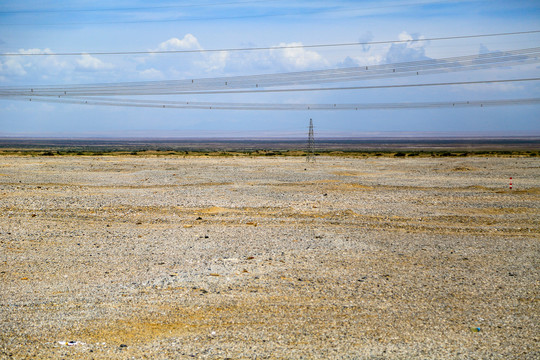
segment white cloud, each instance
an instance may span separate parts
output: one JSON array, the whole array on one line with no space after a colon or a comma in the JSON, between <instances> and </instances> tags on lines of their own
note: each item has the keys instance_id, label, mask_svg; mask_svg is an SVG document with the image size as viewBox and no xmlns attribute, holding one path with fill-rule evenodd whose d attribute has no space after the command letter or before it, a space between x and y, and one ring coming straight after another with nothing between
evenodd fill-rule
<instances>
[{"instance_id":1,"label":"white cloud","mask_svg":"<svg viewBox=\"0 0 540 360\"><path fill-rule=\"evenodd\" d=\"M414 39L406 32L404 31L398 35L398 39L401 41L409 41Z\"/></svg>"},{"instance_id":2,"label":"white cloud","mask_svg":"<svg viewBox=\"0 0 540 360\"><path fill-rule=\"evenodd\" d=\"M366 43L371 42L374 38L373 33L372 35L371 31L368 31L361 35L358 40L361 43ZM364 44L362 47L363 51L366 52L370 50L371 46L369 45Z\"/></svg>"},{"instance_id":3,"label":"white cloud","mask_svg":"<svg viewBox=\"0 0 540 360\"><path fill-rule=\"evenodd\" d=\"M80 58L76 59L77 68L81 70L90 71L108 70L112 68L112 65L105 63L99 59L92 56L88 54L83 54Z\"/></svg>"},{"instance_id":4,"label":"white cloud","mask_svg":"<svg viewBox=\"0 0 540 360\"><path fill-rule=\"evenodd\" d=\"M139 72L139 76L140 74L141 78L155 80L164 78L164 74L160 71L154 68L150 68Z\"/></svg>"},{"instance_id":5,"label":"white cloud","mask_svg":"<svg viewBox=\"0 0 540 360\"><path fill-rule=\"evenodd\" d=\"M34 48L32 49L19 49L19 53L28 55L29 54L52 54L52 51L48 48L42 49Z\"/></svg>"},{"instance_id":6,"label":"white cloud","mask_svg":"<svg viewBox=\"0 0 540 360\"><path fill-rule=\"evenodd\" d=\"M406 45L410 48L422 48L426 45L425 36L422 35L414 37L406 32L406 31L401 32L398 37L400 41L407 41Z\"/></svg>"},{"instance_id":7,"label":"white cloud","mask_svg":"<svg viewBox=\"0 0 540 360\"><path fill-rule=\"evenodd\" d=\"M386 55L386 63L396 63L400 62L424 60L429 59L425 54L425 47L427 43L424 36L413 36L404 31L398 35L399 41L404 41L404 43L395 43L390 46Z\"/></svg>"},{"instance_id":8,"label":"white cloud","mask_svg":"<svg viewBox=\"0 0 540 360\"><path fill-rule=\"evenodd\" d=\"M401 62L422 60L429 59L425 54L425 48L428 42L425 37L420 35L410 34L403 30L398 36L400 43L395 43L389 46L376 46L362 45L362 53L357 53L353 55L346 56L341 62L337 63L337 67L349 67L381 64L386 63L397 63ZM359 42L368 42L373 40L374 36L369 32L361 36Z\"/></svg>"},{"instance_id":9,"label":"white cloud","mask_svg":"<svg viewBox=\"0 0 540 360\"><path fill-rule=\"evenodd\" d=\"M30 74L39 73L41 78L46 78L50 75L57 75L63 72L73 70L74 66L73 63L54 55L49 55L47 56L36 56L20 57L21 61ZM25 54L54 54L48 47L44 49L20 49L18 53Z\"/></svg>"},{"instance_id":10,"label":"white cloud","mask_svg":"<svg viewBox=\"0 0 540 360\"><path fill-rule=\"evenodd\" d=\"M36 62L42 61L47 61L45 56L40 59L36 59L32 57L20 56L8 57L4 62L0 62L0 73L4 78L8 78L13 76L20 77L26 76L28 73L25 67L30 71L36 67ZM18 53L23 55L36 54L50 54L51 50L47 48L42 50L34 48L35 49L19 49Z\"/></svg>"},{"instance_id":11,"label":"white cloud","mask_svg":"<svg viewBox=\"0 0 540 360\"><path fill-rule=\"evenodd\" d=\"M41 82L56 83L65 83L94 80L102 71L104 76L110 76L106 71L114 68L113 64L107 63L93 56L86 54L76 57L66 57L54 55L54 52L47 48L43 49L31 48L33 49L21 49L17 52L26 56L14 56L6 59L0 62L0 75L4 82L18 81L22 78L37 85ZM88 72L92 72L92 78L88 78ZM36 56L43 54L43 56Z\"/></svg>"},{"instance_id":12,"label":"white cloud","mask_svg":"<svg viewBox=\"0 0 540 360\"><path fill-rule=\"evenodd\" d=\"M342 61L337 64L337 67L352 67L359 66L374 65L381 64L385 58L385 54L370 53L372 52L359 56L348 56Z\"/></svg>"},{"instance_id":13,"label":"white cloud","mask_svg":"<svg viewBox=\"0 0 540 360\"><path fill-rule=\"evenodd\" d=\"M303 70L310 68L327 66L328 62L318 53L301 47L294 47L296 48L278 49L270 49L269 54L274 62L290 71ZM285 47L302 46L302 42L295 42L291 43L281 43L276 47Z\"/></svg>"},{"instance_id":14,"label":"white cloud","mask_svg":"<svg viewBox=\"0 0 540 360\"><path fill-rule=\"evenodd\" d=\"M200 64L209 71L221 71L214 76L241 74L258 73L275 73L282 72L299 71L324 68L330 65L329 61L318 53L301 47L302 43L296 42L291 43L281 43L267 50L261 51L239 52L221 52L210 55L205 54ZM281 48L290 46L296 46L293 48Z\"/></svg>"},{"instance_id":15,"label":"white cloud","mask_svg":"<svg viewBox=\"0 0 540 360\"><path fill-rule=\"evenodd\" d=\"M479 47L479 54L485 54L490 52L489 48L483 44L481 43Z\"/></svg>"},{"instance_id":16,"label":"white cloud","mask_svg":"<svg viewBox=\"0 0 540 360\"><path fill-rule=\"evenodd\" d=\"M275 72L298 71L328 67L330 63L317 52L303 48L301 42L281 43L266 51L236 52L223 51L200 53L186 54L179 60L174 60L164 57L159 57L153 54L140 63L145 63L147 68L153 68L162 72L165 77L169 76L173 78L211 76L224 76L240 74L263 72ZM182 39L172 38L159 44L153 51L198 50L203 50L204 48L193 34L186 34ZM294 48L281 49L289 46L298 46Z\"/></svg>"},{"instance_id":17,"label":"white cloud","mask_svg":"<svg viewBox=\"0 0 540 360\"><path fill-rule=\"evenodd\" d=\"M219 51L221 52L212 53L211 55L207 56L204 62L205 67L207 72L222 71L227 65L227 63L230 58L230 53L226 51Z\"/></svg>"},{"instance_id":18,"label":"white cloud","mask_svg":"<svg viewBox=\"0 0 540 360\"><path fill-rule=\"evenodd\" d=\"M159 44L158 50L163 51L185 50L196 49L202 49L196 37L189 33L182 38L184 39L172 38Z\"/></svg>"},{"instance_id":19,"label":"white cloud","mask_svg":"<svg viewBox=\"0 0 540 360\"><path fill-rule=\"evenodd\" d=\"M0 63L0 73L3 77L10 76L25 76L27 73L23 66L20 62L18 58L9 58L5 61Z\"/></svg>"},{"instance_id":20,"label":"white cloud","mask_svg":"<svg viewBox=\"0 0 540 360\"><path fill-rule=\"evenodd\" d=\"M197 62L198 65L204 68L205 72L210 73L215 72L222 73L227 65L227 64L230 59L230 53L227 51L218 51L220 52L213 53L209 55L205 53L203 60Z\"/></svg>"}]
</instances>

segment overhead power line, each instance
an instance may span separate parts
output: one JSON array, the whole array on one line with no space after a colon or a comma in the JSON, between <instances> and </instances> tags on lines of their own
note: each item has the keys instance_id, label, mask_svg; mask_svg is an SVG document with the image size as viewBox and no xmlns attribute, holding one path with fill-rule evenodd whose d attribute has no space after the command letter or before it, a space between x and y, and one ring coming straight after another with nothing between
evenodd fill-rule
<instances>
[{"instance_id":1,"label":"overhead power line","mask_svg":"<svg viewBox=\"0 0 540 360\"><path fill-rule=\"evenodd\" d=\"M180 109L221 110L246 110L269 111L302 111L375 110L410 109L433 108L451 108L474 107L504 106L513 105L528 105L540 103L540 98L508 99L486 100L460 101L424 102L408 103L390 103L326 104L291 104L259 103L231 103L209 102L179 102L151 100L117 99L105 100L70 98L39 97L37 98L17 98L21 100L54 103L80 104L85 105L113 106L147 108Z\"/></svg>"},{"instance_id":2,"label":"overhead power line","mask_svg":"<svg viewBox=\"0 0 540 360\"><path fill-rule=\"evenodd\" d=\"M376 79L435 74L484 69L505 66L528 64L540 62L540 48L531 48L504 52L494 52L485 54L425 60L390 64L285 73L227 77L128 83L121 83L22 87L0 87L0 96L109 96L132 95L166 95L196 93L210 93L218 91L251 90L261 90L303 86L314 84L323 84L338 83Z\"/></svg>"},{"instance_id":3,"label":"overhead power line","mask_svg":"<svg viewBox=\"0 0 540 360\"><path fill-rule=\"evenodd\" d=\"M396 88L408 88L427 87L446 86L471 85L505 83L540 81L540 78L520 78L518 79L484 80L472 81L445 82L433 83L403 84L378 85L358 86L325 87L307 88L264 89L227 90L203 91L188 91L154 94L151 95L194 95L227 94L252 93L269 93L292 92L305 92L328 91L359 90L387 89ZM8 94L0 88L0 97L27 96L59 96L57 95L43 94L37 91L28 92L27 90L20 92L15 91ZM93 96L90 94L85 94L83 93L78 96Z\"/></svg>"},{"instance_id":4,"label":"overhead power line","mask_svg":"<svg viewBox=\"0 0 540 360\"><path fill-rule=\"evenodd\" d=\"M124 51L117 51L107 52L103 51L77 52L19 53L0 53L0 56L75 56L90 55L94 56L105 55L137 55L160 54L204 53L219 52L229 52L252 51L310 48L344 47L351 46L361 46L391 44L408 43L431 41L453 40L489 37L519 35L540 33L540 30L533 30L529 31L468 35L456 36L438 37L404 40L393 40L362 42L336 43L303 45L288 45L264 47L234 48L204 49L165 50Z\"/></svg>"}]
</instances>

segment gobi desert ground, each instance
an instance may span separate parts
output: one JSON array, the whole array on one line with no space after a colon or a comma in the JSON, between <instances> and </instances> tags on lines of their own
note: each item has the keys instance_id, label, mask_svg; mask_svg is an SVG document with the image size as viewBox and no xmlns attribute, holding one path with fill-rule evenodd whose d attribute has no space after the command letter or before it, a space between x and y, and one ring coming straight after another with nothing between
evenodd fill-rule
<instances>
[{"instance_id":1,"label":"gobi desert ground","mask_svg":"<svg viewBox=\"0 0 540 360\"><path fill-rule=\"evenodd\" d=\"M255 358L284 359L540 359L540 162L538 157L352 158L321 156L313 164L300 157L151 157L1 156L0 161L0 358L143 359L251 359ZM509 189L509 177L513 177L513 190Z\"/></svg>"}]
</instances>

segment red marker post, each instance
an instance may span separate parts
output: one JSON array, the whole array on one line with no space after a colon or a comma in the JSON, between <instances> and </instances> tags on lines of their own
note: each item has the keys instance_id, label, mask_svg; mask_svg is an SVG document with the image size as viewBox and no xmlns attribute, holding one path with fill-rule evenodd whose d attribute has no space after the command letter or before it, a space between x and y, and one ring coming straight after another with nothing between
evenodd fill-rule
<instances>
[{"instance_id":1,"label":"red marker post","mask_svg":"<svg viewBox=\"0 0 540 360\"><path fill-rule=\"evenodd\" d=\"M510 177L509 189L511 190L512 188L512 177Z\"/></svg>"}]
</instances>

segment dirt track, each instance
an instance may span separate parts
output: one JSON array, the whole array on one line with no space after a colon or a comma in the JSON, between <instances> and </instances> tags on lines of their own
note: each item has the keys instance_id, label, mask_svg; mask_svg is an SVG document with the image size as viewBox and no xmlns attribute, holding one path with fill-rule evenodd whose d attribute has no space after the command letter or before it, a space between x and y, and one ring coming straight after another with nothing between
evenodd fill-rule
<instances>
[{"instance_id":1,"label":"dirt track","mask_svg":"<svg viewBox=\"0 0 540 360\"><path fill-rule=\"evenodd\" d=\"M0 358L233 358L321 358L378 359L433 358L538 359L540 355L540 268L540 160L536 158L374 158L356 159L321 157L312 165L299 158L5 157L0 157ZM513 177L513 190L508 189L509 177Z\"/></svg>"}]
</instances>

